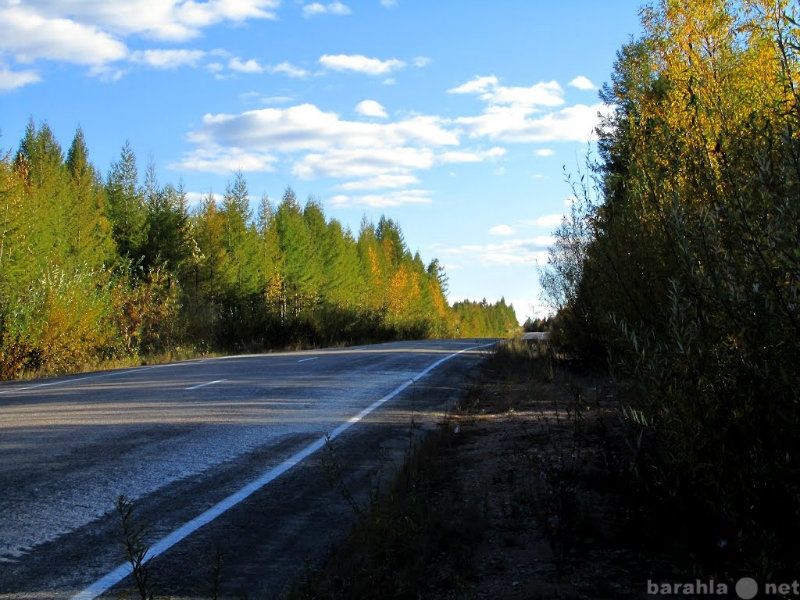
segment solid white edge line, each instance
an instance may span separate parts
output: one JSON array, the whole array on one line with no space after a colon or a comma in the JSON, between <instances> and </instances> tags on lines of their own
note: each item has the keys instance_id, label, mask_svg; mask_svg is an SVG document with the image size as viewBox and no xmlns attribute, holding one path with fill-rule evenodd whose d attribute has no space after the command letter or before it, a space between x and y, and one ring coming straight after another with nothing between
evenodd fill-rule
<instances>
[{"instance_id":1,"label":"solid white edge line","mask_svg":"<svg viewBox=\"0 0 800 600\"><path fill-rule=\"evenodd\" d=\"M493 342L467 348L443 357L366 408L353 417L341 424L329 434L318 439L290 457L279 465L264 473L259 477L158 541L149 548L146 557L148 561L160 555L225 512L291 469L313 453L325 446L328 441L334 439L382 405L395 397L407 388L421 379L446 361L465 352L492 346ZM130 563L123 563L90 585L79 593L71 597L71 600L92 600L107 591L133 572Z\"/></svg>"}]
</instances>

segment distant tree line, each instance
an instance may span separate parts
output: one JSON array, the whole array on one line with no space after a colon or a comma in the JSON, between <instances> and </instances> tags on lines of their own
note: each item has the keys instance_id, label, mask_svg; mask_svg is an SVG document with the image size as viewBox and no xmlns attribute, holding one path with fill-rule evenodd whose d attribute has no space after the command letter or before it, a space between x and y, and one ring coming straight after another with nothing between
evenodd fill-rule
<instances>
[{"instance_id":1,"label":"distant tree line","mask_svg":"<svg viewBox=\"0 0 800 600\"><path fill-rule=\"evenodd\" d=\"M221 197L209 193L196 208L190 207L182 184L162 184L152 163L141 178L134 152L127 141L105 177L92 165L83 132L78 128L65 155L49 126L31 120L17 150L0 157L0 376L7 378L27 373L59 373L114 360L175 352L179 349L234 351L423 337L506 335L515 329L514 310L504 304L473 303L463 310L451 308L446 300L447 276L436 258L426 266L418 253L410 253L398 223L382 216L376 225L364 218L357 234L325 215L321 203L311 197L303 206L289 187L276 205L266 195L253 203L243 173L234 173Z\"/></svg>"},{"instance_id":2,"label":"distant tree line","mask_svg":"<svg viewBox=\"0 0 800 600\"><path fill-rule=\"evenodd\" d=\"M620 412L630 429L629 471L641 487L671 507L675 517L664 530L693 540L692 553L765 580L796 573L797 540L800 536L800 121L800 32L797 3L769 0L682 2L663 0L643 11L644 36L620 49L611 82L600 95L613 109L599 129L599 158L575 185L579 201L559 229L541 282L559 312L552 327L561 344L584 358L609 358L614 373L630 385Z\"/></svg>"}]
</instances>

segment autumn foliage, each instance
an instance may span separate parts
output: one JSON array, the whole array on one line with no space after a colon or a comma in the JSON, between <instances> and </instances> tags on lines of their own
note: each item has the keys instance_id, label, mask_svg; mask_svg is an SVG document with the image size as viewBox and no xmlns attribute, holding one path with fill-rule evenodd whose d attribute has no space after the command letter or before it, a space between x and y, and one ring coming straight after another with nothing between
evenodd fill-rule
<instances>
[{"instance_id":1,"label":"autumn foliage","mask_svg":"<svg viewBox=\"0 0 800 600\"><path fill-rule=\"evenodd\" d=\"M302 206L289 188L276 205L266 196L254 202L241 172L234 174L221 198L209 193L198 206L190 207L183 187L160 183L152 164L140 178L133 149L126 143L104 179L90 162L82 130L77 131L66 156L49 126L31 121L17 151L0 158L0 377L69 372L113 361L139 360L154 355L178 355L195 351L259 351L271 348L452 335L505 335L515 328L514 308L504 306L506 319L494 329L463 323L445 299L447 278L437 259L426 265L406 247L399 224L383 216L376 225L365 219L356 234L325 215L321 203L312 198Z\"/></svg>"},{"instance_id":2,"label":"autumn foliage","mask_svg":"<svg viewBox=\"0 0 800 600\"><path fill-rule=\"evenodd\" d=\"M796 3L781 0L703 1L660 0L641 12L645 34L620 49L612 80L601 93L611 109L599 130L599 158L575 185L579 201L560 229L542 280L560 310L555 335L577 355L609 357L614 373L630 387L619 412L630 429L628 471L645 491L669 507L666 531L690 542L690 549L706 568L733 568L766 580L797 571L796 541L800 532L800 295L800 34Z\"/></svg>"}]
</instances>

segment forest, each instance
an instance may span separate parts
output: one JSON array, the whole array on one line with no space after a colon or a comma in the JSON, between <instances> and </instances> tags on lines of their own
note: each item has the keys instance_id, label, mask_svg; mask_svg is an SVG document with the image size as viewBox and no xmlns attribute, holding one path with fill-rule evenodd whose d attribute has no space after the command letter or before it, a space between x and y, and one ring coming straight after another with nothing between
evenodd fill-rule
<instances>
[{"instance_id":1,"label":"forest","mask_svg":"<svg viewBox=\"0 0 800 600\"><path fill-rule=\"evenodd\" d=\"M289 187L276 205L267 195L254 202L242 172L233 173L221 198L209 192L198 206L190 206L182 184L162 184L152 163L140 174L134 151L127 141L105 176L90 162L88 146L79 127L65 153L48 124L31 120L17 150L0 157L0 378L63 373L157 357L177 357L206 352L236 352L426 337L508 336L518 328L513 305L468 301L447 304L447 275L437 258L426 264L407 247L399 224L383 216L376 224L364 218L357 234L325 215L322 203L311 197L303 206Z\"/></svg>"},{"instance_id":2,"label":"forest","mask_svg":"<svg viewBox=\"0 0 800 600\"><path fill-rule=\"evenodd\" d=\"M682 2L662 0L641 11L644 35L621 48L610 80L600 95L611 108L598 129L598 154L589 156L583 173L571 179L578 200L558 230L541 282L557 311L553 335L578 358L608 364L625 391L618 411L627 428L625 475L646 495L669 507L670 520L656 526L676 539L692 539L691 552L767 580L796 574L800 533L800 190L800 29L797 2L768 0Z\"/></svg>"}]
</instances>

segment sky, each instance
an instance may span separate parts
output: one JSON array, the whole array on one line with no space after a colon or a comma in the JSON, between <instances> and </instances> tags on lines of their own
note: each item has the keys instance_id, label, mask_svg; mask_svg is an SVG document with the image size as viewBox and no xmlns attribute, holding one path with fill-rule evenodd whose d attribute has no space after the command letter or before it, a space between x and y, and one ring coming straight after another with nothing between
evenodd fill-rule
<instances>
[{"instance_id":1,"label":"sky","mask_svg":"<svg viewBox=\"0 0 800 600\"><path fill-rule=\"evenodd\" d=\"M580 173L602 106L597 92L610 77L618 49L640 33L639 0L354 0L326 2L291 0L0 0L0 151L16 151L29 121L48 124L66 152L78 126L83 130L92 163L105 175L127 141L135 152L141 177L149 163L154 165L161 183L182 183L194 204L210 192L220 198L236 171L243 172L254 207L264 194L277 204L289 186L302 202L311 196L322 202L327 217L339 220L357 235L363 216L375 222L383 215L399 223L410 251L419 253L426 264L437 257L449 276L449 301L504 299L515 307L519 320L545 315L538 278L562 215L568 211L572 191L564 173Z\"/></svg>"}]
</instances>

